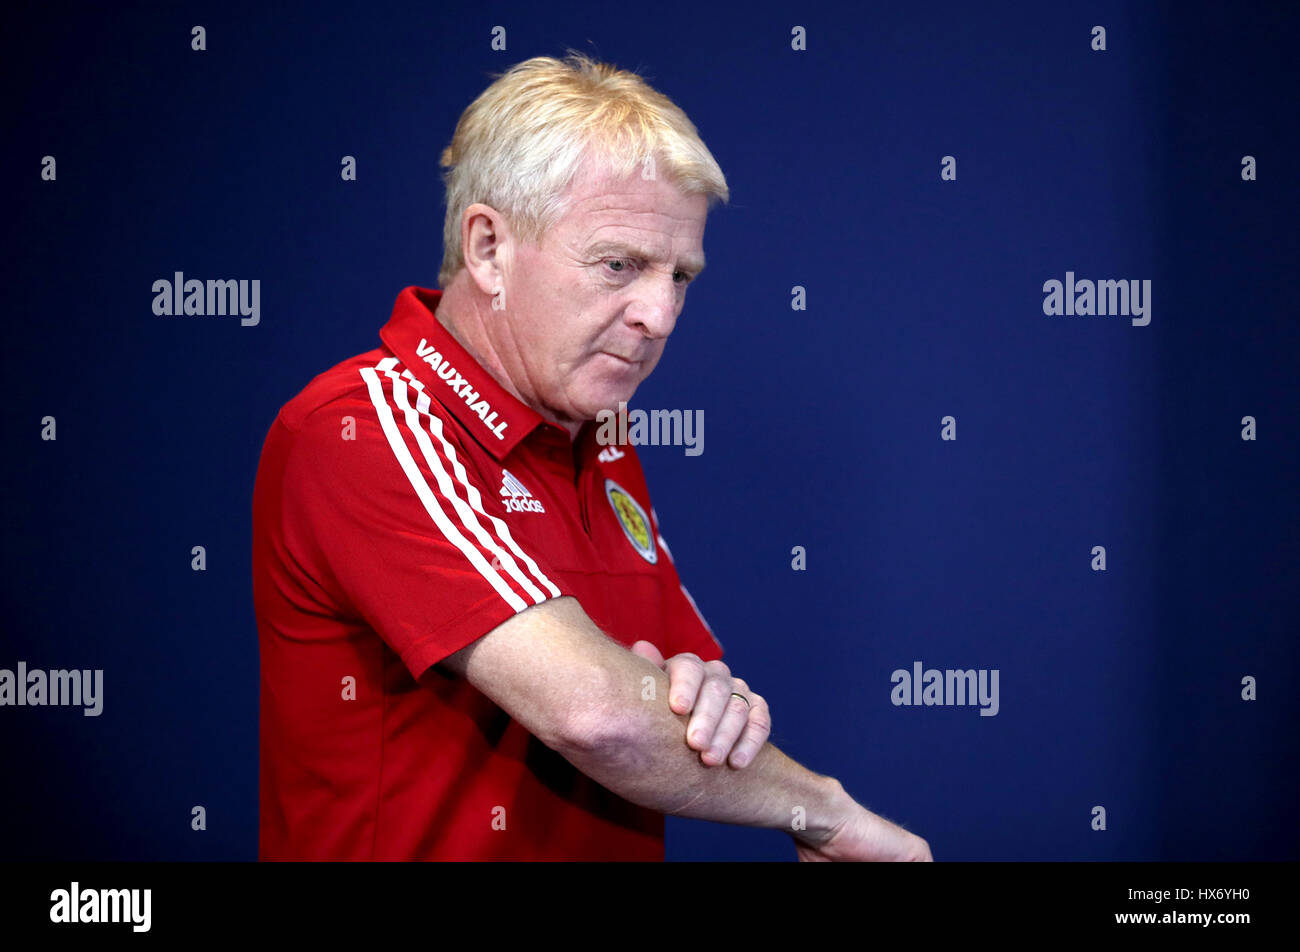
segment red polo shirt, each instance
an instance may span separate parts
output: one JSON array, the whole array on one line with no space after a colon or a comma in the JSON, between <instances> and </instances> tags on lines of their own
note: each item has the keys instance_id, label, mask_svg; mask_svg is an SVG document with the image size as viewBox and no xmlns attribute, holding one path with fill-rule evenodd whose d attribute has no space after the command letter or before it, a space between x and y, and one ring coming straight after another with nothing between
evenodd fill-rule
<instances>
[{"instance_id":1,"label":"red polo shirt","mask_svg":"<svg viewBox=\"0 0 1300 952\"><path fill-rule=\"evenodd\" d=\"M253 499L253 576L261 658L259 858L266 860L663 860L663 816L625 801L577 771L471 685L432 666L530 606L560 595L573 595L597 625L625 647L646 638L666 656L691 650L707 661L723 653L680 582L659 529L634 447L601 447L589 422L575 440L506 392L449 334L435 317L441 291L409 287L400 292L378 348L326 370L282 408L264 443Z\"/></svg>"}]
</instances>

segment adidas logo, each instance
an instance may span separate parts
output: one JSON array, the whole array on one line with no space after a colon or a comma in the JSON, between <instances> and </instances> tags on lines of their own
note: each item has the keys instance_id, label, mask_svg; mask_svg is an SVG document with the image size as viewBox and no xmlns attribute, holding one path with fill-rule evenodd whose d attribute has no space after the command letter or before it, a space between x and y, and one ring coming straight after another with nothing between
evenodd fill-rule
<instances>
[{"instance_id":1,"label":"adidas logo","mask_svg":"<svg viewBox=\"0 0 1300 952\"><path fill-rule=\"evenodd\" d=\"M599 462L609 463L624 457L626 454L615 446L609 446L601 451L598 455Z\"/></svg>"},{"instance_id":2,"label":"adidas logo","mask_svg":"<svg viewBox=\"0 0 1300 952\"><path fill-rule=\"evenodd\" d=\"M502 483L500 491L502 502L507 511L530 512L545 512L543 505L507 470L503 470Z\"/></svg>"}]
</instances>

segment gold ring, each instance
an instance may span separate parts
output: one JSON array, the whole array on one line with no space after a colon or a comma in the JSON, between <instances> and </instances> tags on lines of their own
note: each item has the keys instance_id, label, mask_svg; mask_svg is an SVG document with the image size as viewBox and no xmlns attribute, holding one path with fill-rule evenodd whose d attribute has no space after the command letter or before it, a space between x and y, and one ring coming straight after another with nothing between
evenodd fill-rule
<instances>
[{"instance_id":1,"label":"gold ring","mask_svg":"<svg viewBox=\"0 0 1300 952\"><path fill-rule=\"evenodd\" d=\"M745 702L748 708L751 706L749 700L745 696L741 694L736 692L732 692L731 696L739 698Z\"/></svg>"}]
</instances>

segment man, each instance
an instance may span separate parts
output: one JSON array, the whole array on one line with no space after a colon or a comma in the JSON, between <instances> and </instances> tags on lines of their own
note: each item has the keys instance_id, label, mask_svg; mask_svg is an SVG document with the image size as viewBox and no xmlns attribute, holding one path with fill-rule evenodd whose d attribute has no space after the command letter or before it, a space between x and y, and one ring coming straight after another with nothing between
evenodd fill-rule
<instances>
[{"instance_id":1,"label":"man","mask_svg":"<svg viewBox=\"0 0 1300 952\"><path fill-rule=\"evenodd\" d=\"M327 370L282 409L265 442L254 495L254 587L262 659L260 856L264 859L662 859L664 813L786 830L802 859L930 859L926 842L856 804L837 781L801 768L768 743L768 706L720 661L721 649L676 575L633 446L600 446L594 418L629 398L657 363L684 303L686 286L704 267L702 238L709 205L728 196L721 172L684 113L636 76L576 56L528 60L502 75L467 109L445 154L448 206L440 290L402 290L377 349Z\"/></svg>"}]
</instances>

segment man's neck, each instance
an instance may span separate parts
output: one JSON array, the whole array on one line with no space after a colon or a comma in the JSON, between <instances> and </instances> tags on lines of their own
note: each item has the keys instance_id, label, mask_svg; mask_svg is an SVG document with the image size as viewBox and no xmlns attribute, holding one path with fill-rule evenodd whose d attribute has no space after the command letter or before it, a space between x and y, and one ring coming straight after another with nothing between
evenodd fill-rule
<instances>
[{"instance_id":1,"label":"man's neck","mask_svg":"<svg viewBox=\"0 0 1300 952\"><path fill-rule=\"evenodd\" d=\"M487 334L485 309L490 307L490 300L466 286L467 277L463 269L441 295L434 317L483 369L506 390L545 419L567 431L572 443L583 426L582 421L559 420L551 413L527 399L511 381Z\"/></svg>"}]
</instances>

